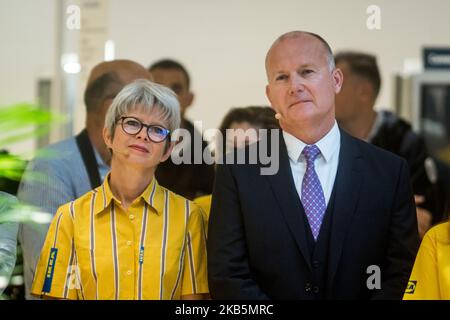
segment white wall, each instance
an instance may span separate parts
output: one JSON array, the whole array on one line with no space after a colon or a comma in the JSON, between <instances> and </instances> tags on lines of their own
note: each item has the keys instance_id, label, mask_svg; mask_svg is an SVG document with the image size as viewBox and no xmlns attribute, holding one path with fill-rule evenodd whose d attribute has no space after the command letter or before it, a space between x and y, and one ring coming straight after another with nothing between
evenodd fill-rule
<instances>
[{"instance_id":1,"label":"white wall","mask_svg":"<svg viewBox=\"0 0 450 320\"><path fill-rule=\"evenodd\" d=\"M135 0L129 1L111 0L110 36L116 43L117 56L130 57L146 65L162 57L170 56L180 60L188 67L193 79L193 89L198 96L188 116L193 119L203 119L207 126L216 127L229 107L268 103L264 93L265 80L264 59L267 50L275 38L284 32L297 29L308 30L321 34L330 44L334 50L343 49L363 49L378 55L384 81L378 104L391 108L392 85L391 80L393 73L401 71L404 58L420 58L422 45L450 45L450 1L435 0L421 1L395 0L343 0L339 1L329 0L314 1L296 0L230 0L226 1L194 0L188 1L180 0L158 1ZM366 26L367 15L366 10L370 4L377 4L381 10L381 30L368 30Z\"/></svg>"},{"instance_id":2,"label":"white wall","mask_svg":"<svg viewBox=\"0 0 450 320\"><path fill-rule=\"evenodd\" d=\"M264 64L265 53L275 38L286 31L300 29L319 33L328 41L334 50L345 49L362 49L378 55L384 81L378 105L392 108L392 75L402 70L404 58L421 58L422 45L450 46L450 1L436 0L419 1L397 0L323 0L314 2L302 0L187 0L169 0L165 1L145 0L109 0L110 13L109 38L115 41L117 58L133 59L147 66L159 58L171 57L183 62L191 73L193 89L197 96L188 115L192 119L202 119L206 127L215 127L230 107L269 103L264 94L265 79ZM53 72L52 25L52 0L0 0L0 38L2 42L0 65L0 105L17 101L29 100L34 97L34 80L39 73ZM368 30L366 26L366 7L376 3L381 9L381 30ZM5 12L5 6L14 10Z\"/></svg>"},{"instance_id":3,"label":"white wall","mask_svg":"<svg viewBox=\"0 0 450 320\"><path fill-rule=\"evenodd\" d=\"M37 78L50 78L54 73L54 46L55 30L54 26L55 8L53 0L0 0L0 103L0 107L21 102L35 102ZM23 152L34 148L34 141L27 141L7 148L11 150Z\"/></svg>"}]
</instances>

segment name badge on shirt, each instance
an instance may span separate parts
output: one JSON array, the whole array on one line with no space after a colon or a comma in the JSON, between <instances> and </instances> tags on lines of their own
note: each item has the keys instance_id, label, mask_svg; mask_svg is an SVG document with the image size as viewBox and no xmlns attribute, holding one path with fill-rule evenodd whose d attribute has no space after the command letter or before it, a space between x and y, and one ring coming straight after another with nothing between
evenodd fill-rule
<instances>
[{"instance_id":1,"label":"name badge on shirt","mask_svg":"<svg viewBox=\"0 0 450 320\"><path fill-rule=\"evenodd\" d=\"M42 293L48 293L51 291L51 287L54 273L54 269L57 257L58 249L56 248L51 248L47 267L46 271L45 278L42 290Z\"/></svg>"}]
</instances>

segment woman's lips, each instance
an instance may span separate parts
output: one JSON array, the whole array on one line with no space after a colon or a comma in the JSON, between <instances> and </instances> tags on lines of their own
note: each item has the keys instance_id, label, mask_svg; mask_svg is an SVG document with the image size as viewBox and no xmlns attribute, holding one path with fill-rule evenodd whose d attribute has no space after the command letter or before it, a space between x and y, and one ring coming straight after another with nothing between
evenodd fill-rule
<instances>
[{"instance_id":1,"label":"woman's lips","mask_svg":"<svg viewBox=\"0 0 450 320\"><path fill-rule=\"evenodd\" d=\"M305 103L311 102L311 100L300 100L298 101L297 101L291 104L290 107L297 105L299 105Z\"/></svg>"},{"instance_id":2,"label":"woman's lips","mask_svg":"<svg viewBox=\"0 0 450 320\"><path fill-rule=\"evenodd\" d=\"M130 145L129 147L142 152L147 153L149 152L148 149L142 146L136 145Z\"/></svg>"}]
</instances>

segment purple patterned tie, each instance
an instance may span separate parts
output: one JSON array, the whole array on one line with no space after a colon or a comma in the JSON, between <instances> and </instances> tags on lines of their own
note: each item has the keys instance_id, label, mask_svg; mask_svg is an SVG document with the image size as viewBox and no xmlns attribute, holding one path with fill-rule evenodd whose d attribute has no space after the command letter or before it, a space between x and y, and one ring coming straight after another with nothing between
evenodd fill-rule
<instances>
[{"instance_id":1,"label":"purple patterned tie","mask_svg":"<svg viewBox=\"0 0 450 320\"><path fill-rule=\"evenodd\" d=\"M314 168L314 162L316 158L320 153L319 148L315 145L307 146L303 149L302 153L306 159L306 171L302 183L301 200L304 208L315 240L317 240L326 208L326 204L324 195L319 178Z\"/></svg>"}]
</instances>

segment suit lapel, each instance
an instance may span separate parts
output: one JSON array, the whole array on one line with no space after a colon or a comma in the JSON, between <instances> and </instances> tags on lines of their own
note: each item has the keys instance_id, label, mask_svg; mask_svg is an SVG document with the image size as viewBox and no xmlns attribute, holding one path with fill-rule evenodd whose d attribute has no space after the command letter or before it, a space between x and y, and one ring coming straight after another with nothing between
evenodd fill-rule
<instances>
[{"instance_id":1,"label":"suit lapel","mask_svg":"<svg viewBox=\"0 0 450 320\"><path fill-rule=\"evenodd\" d=\"M341 130L341 146L339 156L339 163L335 183L336 191L330 239L329 254L330 259L329 263L330 269L328 275L328 283L331 285L334 279L342 252L344 241L346 236L356 209L357 204L362 183L362 175L361 170L363 158L354 140L347 134Z\"/></svg>"},{"instance_id":2,"label":"suit lapel","mask_svg":"<svg viewBox=\"0 0 450 320\"><path fill-rule=\"evenodd\" d=\"M305 232L301 232L304 230L304 224L302 214L304 210L302 206L296 190L289 162L289 159L286 147L282 134L280 134L279 144L280 148L279 152L280 156L279 160L280 162L279 170L277 174L266 176L270 183L270 185L277 201L276 201L281 210L283 216L293 237L295 240L309 268L311 269L309 254Z\"/></svg>"}]
</instances>

